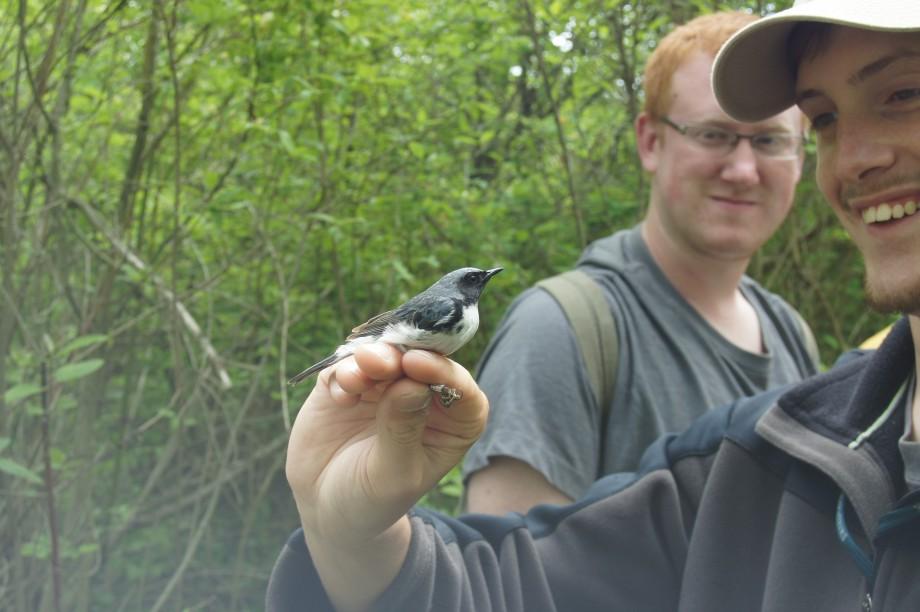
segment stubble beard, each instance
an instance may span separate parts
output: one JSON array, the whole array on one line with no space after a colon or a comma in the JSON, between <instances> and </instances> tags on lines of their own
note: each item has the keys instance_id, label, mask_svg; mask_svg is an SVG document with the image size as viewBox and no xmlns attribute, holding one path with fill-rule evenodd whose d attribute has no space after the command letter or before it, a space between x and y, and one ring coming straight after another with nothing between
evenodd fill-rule
<instances>
[{"instance_id":1,"label":"stubble beard","mask_svg":"<svg viewBox=\"0 0 920 612\"><path fill-rule=\"evenodd\" d=\"M920 313L920 278L906 286L893 288L885 287L884 284L873 283L867 269L864 279L864 286L867 303L872 309L884 314L897 313ZM842 190L840 200L845 204L844 209L851 209L850 203L853 199L875 193L879 193L902 186L920 184L920 172L911 171L859 186L847 186ZM856 234L846 226L845 216L837 207L833 207L835 212L851 236Z\"/></svg>"},{"instance_id":2,"label":"stubble beard","mask_svg":"<svg viewBox=\"0 0 920 612\"><path fill-rule=\"evenodd\" d=\"M902 313L912 314L920 312L920 281L908 286L894 290L876 286L867 275L864 280L864 285L867 303L874 310L883 314Z\"/></svg>"}]
</instances>

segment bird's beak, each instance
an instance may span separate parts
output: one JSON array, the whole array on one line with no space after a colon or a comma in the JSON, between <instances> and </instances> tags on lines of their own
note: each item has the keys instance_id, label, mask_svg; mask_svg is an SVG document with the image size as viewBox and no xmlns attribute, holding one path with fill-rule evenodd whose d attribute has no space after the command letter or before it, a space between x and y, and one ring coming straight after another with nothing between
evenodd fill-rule
<instances>
[{"instance_id":1,"label":"bird's beak","mask_svg":"<svg viewBox=\"0 0 920 612\"><path fill-rule=\"evenodd\" d=\"M484 281L487 281L497 274L503 270L502 266L496 268L490 269L486 271L486 275Z\"/></svg>"}]
</instances>

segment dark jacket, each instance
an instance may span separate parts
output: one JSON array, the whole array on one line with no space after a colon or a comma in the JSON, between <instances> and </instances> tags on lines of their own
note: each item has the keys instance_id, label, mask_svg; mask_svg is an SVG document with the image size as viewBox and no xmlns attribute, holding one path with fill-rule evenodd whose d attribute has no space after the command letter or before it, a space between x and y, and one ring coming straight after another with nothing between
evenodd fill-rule
<instances>
[{"instance_id":1,"label":"dark jacket","mask_svg":"<svg viewBox=\"0 0 920 612\"><path fill-rule=\"evenodd\" d=\"M903 404L885 413L894 393L913 371L913 347L907 320L902 320L877 352L859 356L786 391L771 391L707 414L683 434L662 438L645 453L639 473L613 475L598 481L584 498L567 507L539 506L525 517L469 515L455 519L416 509L412 514L413 537L405 564L374 609L387 611L524 610L659 612L839 612L863 610L871 598L873 611L920 611L920 492L904 496L903 467L896 441L904 429ZM282 552L269 585L267 601L269 610L324 609L328 604L298 530Z\"/></svg>"}]
</instances>

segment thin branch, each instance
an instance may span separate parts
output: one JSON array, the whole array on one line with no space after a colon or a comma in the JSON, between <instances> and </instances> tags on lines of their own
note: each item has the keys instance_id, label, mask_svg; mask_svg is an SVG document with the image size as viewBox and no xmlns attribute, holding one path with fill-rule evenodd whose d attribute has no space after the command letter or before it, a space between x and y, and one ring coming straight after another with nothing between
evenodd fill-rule
<instances>
[{"instance_id":1,"label":"thin branch","mask_svg":"<svg viewBox=\"0 0 920 612\"><path fill-rule=\"evenodd\" d=\"M87 202L73 197L68 200L82 209L92 224L108 239L111 244L125 259L134 268L147 274L161 298L168 303L173 305L181 321L187 330L198 342L218 376L222 389L228 389L232 387L232 380L223 365L223 361L208 337L202 332L201 328L184 304L167 286L165 281L145 264L106 224L101 214Z\"/></svg>"},{"instance_id":2,"label":"thin branch","mask_svg":"<svg viewBox=\"0 0 920 612\"><path fill-rule=\"evenodd\" d=\"M545 93L551 106L564 167L569 198L571 202L578 240L582 248L587 244L581 207L576 191L571 159L562 122L559 105L553 94L552 86L546 65L542 46L537 28L536 16L527 0L521 0L521 5L526 13L528 30L537 60L544 87Z\"/></svg>"},{"instance_id":3,"label":"thin branch","mask_svg":"<svg viewBox=\"0 0 920 612\"><path fill-rule=\"evenodd\" d=\"M42 437L44 468L44 479L51 545L51 568L53 589L54 611L61 612L61 597L60 548L57 512L54 492L55 486L51 457L50 422L50 405L48 387L47 363L43 361L41 365L42 396Z\"/></svg>"},{"instance_id":4,"label":"thin branch","mask_svg":"<svg viewBox=\"0 0 920 612\"><path fill-rule=\"evenodd\" d=\"M152 10L144 50L144 61L141 79L141 107L136 122L134 141L129 161L126 170L119 199L119 221L121 229L126 229L130 224L130 220L133 213L132 206L138 187L138 180L142 170L147 138L149 131L152 111L156 95L156 80L155 76L158 35L158 21L156 12Z\"/></svg>"}]
</instances>

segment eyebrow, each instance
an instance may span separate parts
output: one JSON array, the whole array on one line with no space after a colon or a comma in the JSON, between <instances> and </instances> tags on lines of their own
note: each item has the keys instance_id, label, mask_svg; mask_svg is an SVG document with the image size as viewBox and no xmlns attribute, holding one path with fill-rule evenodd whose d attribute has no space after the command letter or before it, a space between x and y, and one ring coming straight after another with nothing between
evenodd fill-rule
<instances>
[{"instance_id":1,"label":"eyebrow","mask_svg":"<svg viewBox=\"0 0 920 612\"><path fill-rule=\"evenodd\" d=\"M901 49L896 52L881 58L863 67L847 80L847 84L856 85L863 82L869 78L880 72L892 64L903 59L916 57L920 56L920 52L911 50Z\"/></svg>"},{"instance_id":2,"label":"eyebrow","mask_svg":"<svg viewBox=\"0 0 920 612\"><path fill-rule=\"evenodd\" d=\"M753 134L758 134L772 133L784 131L789 131L782 121L778 121L771 117L767 122L758 122L754 124L740 123L721 117L717 118L702 118L698 120L686 122L686 125L713 127L728 131L739 133L745 133L753 130Z\"/></svg>"},{"instance_id":3,"label":"eyebrow","mask_svg":"<svg viewBox=\"0 0 920 612\"><path fill-rule=\"evenodd\" d=\"M895 52L880 58L862 67L846 80L848 85L855 86L862 83L900 60L920 57L920 52L908 49L900 49ZM805 100L822 95L822 91L815 89L806 89L796 95L794 104L798 105Z\"/></svg>"}]
</instances>

